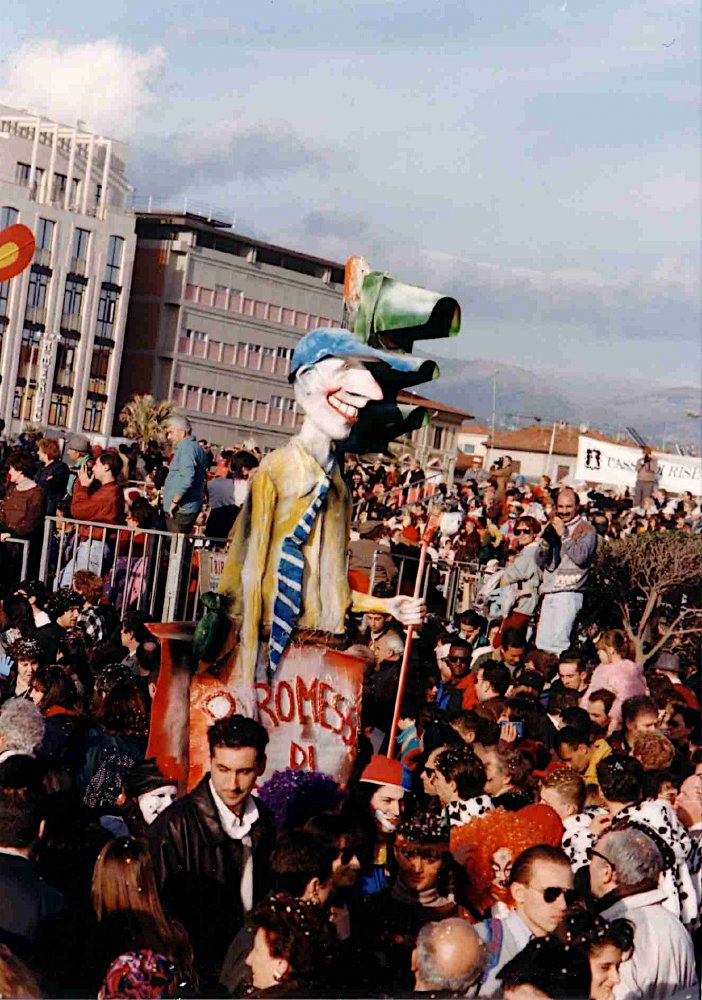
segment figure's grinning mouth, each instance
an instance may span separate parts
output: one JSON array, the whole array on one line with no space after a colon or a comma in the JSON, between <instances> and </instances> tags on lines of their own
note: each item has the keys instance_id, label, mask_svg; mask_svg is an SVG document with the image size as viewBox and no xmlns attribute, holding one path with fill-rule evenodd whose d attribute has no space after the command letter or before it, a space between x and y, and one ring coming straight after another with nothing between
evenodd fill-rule
<instances>
[{"instance_id":1,"label":"figure's grinning mouth","mask_svg":"<svg viewBox=\"0 0 702 1000\"><path fill-rule=\"evenodd\" d=\"M350 423L356 423L358 420L358 408L338 398L336 394L336 390L327 396L327 401L330 407L340 414L346 420Z\"/></svg>"}]
</instances>

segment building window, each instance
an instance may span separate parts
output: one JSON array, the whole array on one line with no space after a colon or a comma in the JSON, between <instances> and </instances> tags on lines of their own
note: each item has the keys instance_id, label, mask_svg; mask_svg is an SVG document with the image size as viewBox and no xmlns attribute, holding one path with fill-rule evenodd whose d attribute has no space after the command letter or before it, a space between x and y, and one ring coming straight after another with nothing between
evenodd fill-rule
<instances>
[{"instance_id":1,"label":"building window","mask_svg":"<svg viewBox=\"0 0 702 1000\"><path fill-rule=\"evenodd\" d=\"M79 228L75 228L73 236L72 251L72 258L75 260L87 261L91 232L87 230Z\"/></svg>"},{"instance_id":2,"label":"building window","mask_svg":"<svg viewBox=\"0 0 702 1000\"><path fill-rule=\"evenodd\" d=\"M4 282L0 283L0 319L9 317L9 296L10 284L9 280ZM0 333L4 328L4 324L0 324Z\"/></svg>"},{"instance_id":3,"label":"building window","mask_svg":"<svg viewBox=\"0 0 702 1000\"><path fill-rule=\"evenodd\" d=\"M439 427L434 427L433 432L432 447L436 449L441 449L443 440L443 428Z\"/></svg>"},{"instance_id":4,"label":"building window","mask_svg":"<svg viewBox=\"0 0 702 1000\"><path fill-rule=\"evenodd\" d=\"M63 427L67 426L71 397L71 395L62 393L58 391L54 391L51 396L48 420L49 425Z\"/></svg>"},{"instance_id":5,"label":"building window","mask_svg":"<svg viewBox=\"0 0 702 1000\"><path fill-rule=\"evenodd\" d=\"M102 346L95 344L91 360L89 387L89 392L94 393L106 393L110 361L112 351L110 347Z\"/></svg>"},{"instance_id":6,"label":"building window","mask_svg":"<svg viewBox=\"0 0 702 1000\"><path fill-rule=\"evenodd\" d=\"M36 245L38 250L43 250L52 251L53 235L55 223L52 220L40 218L38 222L36 238Z\"/></svg>"},{"instance_id":7,"label":"building window","mask_svg":"<svg viewBox=\"0 0 702 1000\"><path fill-rule=\"evenodd\" d=\"M82 300L85 289L85 285L81 282L68 278L65 285L61 324L65 325L71 321L76 322L80 317L82 306Z\"/></svg>"},{"instance_id":8,"label":"building window","mask_svg":"<svg viewBox=\"0 0 702 1000\"><path fill-rule=\"evenodd\" d=\"M121 237L115 236L109 236L106 262L105 281L111 284L120 285L120 272L122 260L124 241Z\"/></svg>"},{"instance_id":9,"label":"building window","mask_svg":"<svg viewBox=\"0 0 702 1000\"><path fill-rule=\"evenodd\" d=\"M83 430L87 432L99 433L101 430L106 400L102 398L88 398L84 413L83 426Z\"/></svg>"},{"instance_id":10,"label":"building window","mask_svg":"<svg viewBox=\"0 0 702 1000\"><path fill-rule=\"evenodd\" d=\"M111 338L114 326L116 310L119 299L119 292L112 289L107 289L102 287L98 308L96 331L97 336Z\"/></svg>"},{"instance_id":11,"label":"building window","mask_svg":"<svg viewBox=\"0 0 702 1000\"><path fill-rule=\"evenodd\" d=\"M53 383L53 387L55 391L61 388L68 390L72 390L74 382L76 353L76 342L69 338L61 337L57 347L57 352Z\"/></svg>"},{"instance_id":12,"label":"building window","mask_svg":"<svg viewBox=\"0 0 702 1000\"><path fill-rule=\"evenodd\" d=\"M19 216L19 212L15 208L8 206L3 206L0 210L0 229L4 229L17 223Z\"/></svg>"},{"instance_id":13,"label":"building window","mask_svg":"<svg viewBox=\"0 0 702 1000\"><path fill-rule=\"evenodd\" d=\"M46 273L41 273L33 269L30 272L27 301L26 319L30 322L43 323L45 318L45 309L49 278Z\"/></svg>"},{"instance_id":14,"label":"building window","mask_svg":"<svg viewBox=\"0 0 702 1000\"><path fill-rule=\"evenodd\" d=\"M463 453L467 455L475 455L475 445L469 444L465 444L462 449Z\"/></svg>"},{"instance_id":15,"label":"building window","mask_svg":"<svg viewBox=\"0 0 702 1000\"><path fill-rule=\"evenodd\" d=\"M293 351L294 349L290 347L280 347L280 346L276 348L277 357L280 358L289 360L292 359Z\"/></svg>"},{"instance_id":16,"label":"building window","mask_svg":"<svg viewBox=\"0 0 702 1000\"><path fill-rule=\"evenodd\" d=\"M283 397L275 395L271 397L270 404L272 409L293 411L295 406L294 400L287 397Z\"/></svg>"},{"instance_id":17,"label":"building window","mask_svg":"<svg viewBox=\"0 0 702 1000\"><path fill-rule=\"evenodd\" d=\"M186 329L185 334L186 339L194 341L203 342L207 341L207 334L201 331L194 330L190 329Z\"/></svg>"},{"instance_id":18,"label":"building window","mask_svg":"<svg viewBox=\"0 0 702 1000\"><path fill-rule=\"evenodd\" d=\"M41 334L40 330L24 328L22 333L19 362L17 374L18 380L25 380L36 375L36 367L38 363L41 340Z\"/></svg>"},{"instance_id":19,"label":"building window","mask_svg":"<svg viewBox=\"0 0 702 1000\"><path fill-rule=\"evenodd\" d=\"M27 163L19 162L16 163L15 178L16 183L26 186L28 184L31 171L31 165Z\"/></svg>"},{"instance_id":20,"label":"building window","mask_svg":"<svg viewBox=\"0 0 702 1000\"><path fill-rule=\"evenodd\" d=\"M51 199L54 202L63 201L65 196L67 184L67 176L60 173L54 173L53 179Z\"/></svg>"},{"instance_id":21,"label":"building window","mask_svg":"<svg viewBox=\"0 0 702 1000\"><path fill-rule=\"evenodd\" d=\"M558 464L556 472L556 482L559 482L563 479L569 474L570 470L570 465L562 465Z\"/></svg>"},{"instance_id":22,"label":"building window","mask_svg":"<svg viewBox=\"0 0 702 1000\"><path fill-rule=\"evenodd\" d=\"M95 208L99 207L101 201L102 195L102 183L96 183L95 188Z\"/></svg>"},{"instance_id":23,"label":"building window","mask_svg":"<svg viewBox=\"0 0 702 1000\"><path fill-rule=\"evenodd\" d=\"M34 384L27 385L23 383L15 388L13 403L12 415L14 419L23 420L30 420L32 413L35 388Z\"/></svg>"}]
</instances>

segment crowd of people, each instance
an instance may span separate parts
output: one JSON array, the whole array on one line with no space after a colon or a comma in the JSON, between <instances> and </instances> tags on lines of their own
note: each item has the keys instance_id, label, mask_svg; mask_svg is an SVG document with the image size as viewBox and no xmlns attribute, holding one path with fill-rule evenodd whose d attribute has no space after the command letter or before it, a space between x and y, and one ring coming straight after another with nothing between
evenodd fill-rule
<instances>
[{"instance_id":1,"label":"crowd of people","mask_svg":"<svg viewBox=\"0 0 702 1000\"><path fill-rule=\"evenodd\" d=\"M400 474L390 463L347 460L345 474L356 503L348 572L354 589L384 595L415 586L416 557L432 513L439 526L431 541L430 613L413 642L394 746L389 744L405 637L399 624L387 614L351 615L348 637L366 663L354 775L343 788L331 774L285 770L264 779L268 734L260 723L234 713L208 729L210 772L186 794L147 755L151 705L159 678L160 651L143 610L120 611L105 585L105 545L81 533L52 589L38 579L34 562L26 579L5 573L0 621L0 993L6 996L164 997L195 996L457 996L615 1000L668 997L698 988L702 886L702 741L700 735L699 641L673 633L658 654L638 663L626 631L587 617L593 562L607 541L640 531L700 531L700 507L693 497L670 499L657 490L635 507L631 497L521 482L504 462L484 479L455 485L430 482L417 463ZM226 537L243 505L260 456L252 449L234 448L214 458L179 417L169 427L172 461L157 446L93 453L86 439L26 441L7 457L10 481L0 512L4 533L40 540L46 514ZM460 563L480 566L480 587L465 594L446 615L441 568Z\"/></svg>"}]
</instances>

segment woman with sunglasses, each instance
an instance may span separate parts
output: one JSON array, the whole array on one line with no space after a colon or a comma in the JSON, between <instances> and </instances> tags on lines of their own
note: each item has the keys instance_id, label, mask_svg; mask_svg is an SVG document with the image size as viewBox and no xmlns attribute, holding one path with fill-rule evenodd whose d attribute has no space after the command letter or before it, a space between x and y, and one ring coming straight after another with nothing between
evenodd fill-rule
<instances>
[{"instance_id":1,"label":"woman with sunglasses","mask_svg":"<svg viewBox=\"0 0 702 1000\"><path fill-rule=\"evenodd\" d=\"M521 516L517 519L514 529L514 537L517 549L517 556L511 564L504 569L499 582L500 588L517 584L517 598L509 614L503 623L503 629L510 627L526 629L537 607L542 573L536 561L536 555L539 549L539 541L540 527L535 518L528 516Z\"/></svg>"}]
</instances>

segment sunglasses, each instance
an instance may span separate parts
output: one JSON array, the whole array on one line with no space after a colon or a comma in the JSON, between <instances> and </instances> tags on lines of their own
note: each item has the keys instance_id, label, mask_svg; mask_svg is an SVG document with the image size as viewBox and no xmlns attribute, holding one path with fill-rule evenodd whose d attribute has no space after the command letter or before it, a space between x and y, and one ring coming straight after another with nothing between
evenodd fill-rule
<instances>
[{"instance_id":1,"label":"sunglasses","mask_svg":"<svg viewBox=\"0 0 702 1000\"><path fill-rule=\"evenodd\" d=\"M578 895L575 889L565 889L561 887L552 886L541 890L542 895L544 900L547 904L551 904L555 902L563 895L566 903L570 907L576 900Z\"/></svg>"},{"instance_id":2,"label":"sunglasses","mask_svg":"<svg viewBox=\"0 0 702 1000\"><path fill-rule=\"evenodd\" d=\"M423 769L422 774L426 775L429 779L430 778L435 774L435 770L434 768L426 767L426 765Z\"/></svg>"},{"instance_id":3,"label":"sunglasses","mask_svg":"<svg viewBox=\"0 0 702 1000\"><path fill-rule=\"evenodd\" d=\"M447 662L469 662L469 658L462 656L447 656L445 658Z\"/></svg>"},{"instance_id":4,"label":"sunglasses","mask_svg":"<svg viewBox=\"0 0 702 1000\"><path fill-rule=\"evenodd\" d=\"M611 861L605 856L594 848L591 847L586 850L587 859L591 861L594 856L598 857L612 867Z\"/></svg>"},{"instance_id":5,"label":"sunglasses","mask_svg":"<svg viewBox=\"0 0 702 1000\"><path fill-rule=\"evenodd\" d=\"M533 534L532 530L527 528L516 528L514 532L515 535L528 535Z\"/></svg>"}]
</instances>

